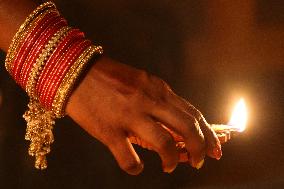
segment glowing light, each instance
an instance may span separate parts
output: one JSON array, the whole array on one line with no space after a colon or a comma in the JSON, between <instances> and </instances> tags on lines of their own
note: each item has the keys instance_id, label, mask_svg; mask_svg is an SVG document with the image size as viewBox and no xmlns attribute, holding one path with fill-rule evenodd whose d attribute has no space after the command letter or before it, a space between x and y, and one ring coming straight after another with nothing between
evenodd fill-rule
<instances>
[{"instance_id":1,"label":"glowing light","mask_svg":"<svg viewBox=\"0 0 284 189\"><path fill-rule=\"evenodd\" d=\"M247 122L248 114L244 99L242 97L235 106L231 116L230 120L228 124L229 125L233 128L239 131L240 132L244 131L246 127Z\"/></svg>"}]
</instances>

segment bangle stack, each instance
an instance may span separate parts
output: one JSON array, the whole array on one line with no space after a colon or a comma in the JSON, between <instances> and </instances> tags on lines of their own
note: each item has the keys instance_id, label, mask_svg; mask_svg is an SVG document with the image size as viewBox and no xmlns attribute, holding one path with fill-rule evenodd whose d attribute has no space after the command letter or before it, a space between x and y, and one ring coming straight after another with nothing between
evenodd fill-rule
<instances>
[{"instance_id":1,"label":"bangle stack","mask_svg":"<svg viewBox=\"0 0 284 189\"><path fill-rule=\"evenodd\" d=\"M5 66L7 70L16 82L26 91L30 98L28 109L23 116L27 123L27 127L25 139L30 141L29 154L35 157L35 167L39 169L43 169L47 168L47 163L46 156L50 151L50 146L54 140L52 132L53 127L56 118L64 117L66 105L76 82L92 57L103 53L102 47L93 45L89 40L85 39L84 34L80 30L69 27L66 20L60 15L53 2L46 2L38 7L28 16L15 35L8 50L5 62Z\"/></svg>"}]
</instances>

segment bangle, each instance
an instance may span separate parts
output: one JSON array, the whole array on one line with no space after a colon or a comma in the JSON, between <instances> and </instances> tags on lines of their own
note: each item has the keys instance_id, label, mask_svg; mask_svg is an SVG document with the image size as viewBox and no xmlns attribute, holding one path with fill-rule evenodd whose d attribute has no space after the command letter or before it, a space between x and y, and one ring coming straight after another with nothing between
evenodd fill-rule
<instances>
[{"instance_id":1,"label":"bangle","mask_svg":"<svg viewBox=\"0 0 284 189\"><path fill-rule=\"evenodd\" d=\"M26 87L26 91L29 95L29 96L34 98L37 99L37 98L34 93L35 93L35 89L34 91L35 85L41 70L45 63L45 62L52 52L59 41L66 33L70 28L71 27L64 27L60 30L59 30L45 46L41 53L36 60L36 62L31 72L30 72Z\"/></svg>"},{"instance_id":2,"label":"bangle","mask_svg":"<svg viewBox=\"0 0 284 189\"><path fill-rule=\"evenodd\" d=\"M59 66L60 66L62 61L63 61L67 58L68 52L75 46L73 45L78 45L83 39L80 35L76 35L76 37L72 38L67 44L62 52L61 56L59 56L52 62L50 62L51 66L44 79L43 80L43 84L42 91L39 91L39 95L40 101L44 107L46 105L45 98L51 85L53 85L54 81L53 79L57 73L57 70L54 69Z\"/></svg>"},{"instance_id":3,"label":"bangle","mask_svg":"<svg viewBox=\"0 0 284 189\"><path fill-rule=\"evenodd\" d=\"M57 18L56 12L48 12L39 22L36 26L27 36L19 49L17 54L14 59L12 70L12 74L13 74L15 80L18 82L18 75L21 67L23 63L31 48L36 41L39 36L44 30L53 20Z\"/></svg>"},{"instance_id":4,"label":"bangle","mask_svg":"<svg viewBox=\"0 0 284 189\"><path fill-rule=\"evenodd\" d=\"M58 118L64 117L65 115L65 109L67 102L66 98L67 99L68 99L73 88L78 78L82 71L86 68L87 64L92 57L96 54L103 54L103 50L101 46L91 46L86 49L82 53L68 71L68 72L61 83L58 90L57 90L56 94L52 103L52 111L55 112L55 116Z\"/></svg>"},{"instance_id":5,"label":"bangle","mask_svg":"<svg viewBox=\"0 0 284 189\"><path fill-rule=\"evenodd\" d=\"M63 58L70 45L73 42L79 38L83 38L83 33L81 32L77 29L72 29L63 40L55 49L53 54L51 56L47 61L46 65L43 70L41 75L40 76L36 89L38 93L39 100L43 103L42 98L43 94L45 93L46 89L49 85L46 83L51 82L51 78L50 80L51 75L50 73L52 69L56 64L56 63L60 61L60 58Z\"/></svg>"},{"instance_id":6,"label":"bangle","mask_svg":"<svg viewBox=\"0 0 284 189\"><path fill-rule=\"evenodd\" d=\"M13 78L27 93L30 99L27 110L23 116L27 123L25 139L30 141L29 154L35 157L35 166L38 170L47 168L47 162L46 155L51 151L50 147L54 140L52 131L56 118L64 117L66 105L74 87L76 82L84 69L85 69L92 56L103 53L102 47L93 45L89 40L85 39L84 33L77 29L73 29L69 27L66 20L60 15L53 2L47 2L36 8L26 19L13 38L8 50L5 62L5 66L7 70Z\"/></svg>"},{"instance_id":7,"label":"bangle","mask_svg":"<svg viewBox=\"0 0 284 189\"><path fill-rule=\"evenodd\" d=\"M27 78L28 73L29 73L32 66L38 56L43 49L46 43L50 43L49 40L57 33L55 32L61 31L59 30L63 28L62 27L67 25L66 21L65 20L61 18L56 21L53 26L49 27L47 31L43 32L42 34L33 47L30 52L29 55L26 60L22 67L19 81L23 89L24 87L25 89ZM58 38L54 43L57 43Z\"/></svg>"},{"instance_id":8,"label":"bangle","mask_svg":"<svg viewBox=\"0 0 284 189\"><path fill-rule=\"evenodd\" d=\"M54 74L54 78L51 80L56 81L53 83L53 87L50 88L52 89L48 91L46 97L46 106L47 110L50 110L51 106L55 93L58 89L59 85L64 77L65 77L66 73L72 65L74 62L84 50L85 49L92 44L91 43L89 40L85 40L81 42L73 52L70 50L71 51L70 56L66 58L60 67L55 71L58 73Z\"/></svg>"},{"instance_id":9,"label":"bangle","mask_svg":"<svg viewBox=\"0 0 284 189\"><path fill-rule=\"evenodd\" d=\"M56 8L55 4L51 2L46 2L37 7L26 19L23 24L22 24L13 38L9 48L7 52L5 63L5 66L7 71L10 71L11 62L13 59L18 45L24 36L23 34L25 31L30 25L34 20L36 18L45 11L47 10L51 10Z\"/></svg>"},{"instance_id":10,"label":"bangle","mask_svg":"<svg viewBox=\"0 0 284 189\"><path fill-rule=\"evenodd\" d=\"M57 78L55 77L60 74L60 70L59 67L62 66L60 67L66 66L63 64L67 58L68 60L71 55L70 55L74 50L77 51L78 47L78 45L85 39L77 39L76 41L72 41L74 42L67 48L65 54L64 52L64 56L61 57L52 68L50 72L49 71L49 76L46 83L47 83L46 88L45 86L45 91L42 92L42 96L41 97L42 101L42 105L48 109L47 103L46 101L49 91L53 88Z\"/></svg>"}]
</instances>

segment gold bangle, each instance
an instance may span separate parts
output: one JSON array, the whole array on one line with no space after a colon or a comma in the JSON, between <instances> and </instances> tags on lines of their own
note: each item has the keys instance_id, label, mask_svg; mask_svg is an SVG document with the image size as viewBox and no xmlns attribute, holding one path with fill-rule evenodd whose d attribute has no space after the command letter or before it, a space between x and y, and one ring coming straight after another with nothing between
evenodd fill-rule
<instances>
[{"instance_id":1,"label":"gold bangle","mask_svg":"<svg viewBox=\"0 0 284 189\"><path fill-rule=\"evenodd\" d=\"M7 58L6 56L7 63L4 64L8 66L5 66L10 70L8 70L11 75L11 71L13 70L14 64L12 64L15 57L15 53L19 50L20 46L20 45L30 32L34 32L33 31L38 23L39 22L48 14L52 12L60 14L59 13L56 9L48 9L43 12L40 13L26 28L15 42L15 43L14 47L16 47L9 52L11 52L9 56Z\"/></svg>"},{"instance_id":2,"label":"gold bangle","mask_svg":"<svg viewBox=\"0 0 284 189\"><path fill-rule=\"evenodd\" d=\"M22 41L27 33L27 29L31 27L32 23L41 15L46 12L46 11L51 9L56 10L56 7L54 3L52 2L47 2L39 6L28 16L24 22L20 27L12 39L12 40L7 52L5 63L6 70L10 73L11 67L11 63L14 58L16 50L21 41Z\"/></svg>"},{"instance_id":3,"label":"gold bangle","mask_svg":"<svg viewBox=\"0 0 284 189\"><path fill-rule=\"evenodd\" d=\"M41 71L43 68L47 60L54 50L59 42L67 35L68 31L72 28L67 26L62 28L54 34L54 35L48 42L45 46L41 53L34 64L30 73L26 86L26 91L30 98L37 99L37 97L35 94L35 86Z\"/></svg>"},{"instance_id":4,"label":"gold bangle","mask_svg":"<svg viewBox=\"0 0 284 189\"><path fill-rule=\"evenodd\" d=\"M30 141L29 153L31 156L35 156L36 160L35 163L35 167L39 169L45 169L47 166L46 156L50 151L50 145L54 142L52 130L54 123L54 116L51 111L47 111L42 107L34 93L35 93L35 88L36 82L40 73L42 69L45 64L45 62L52 53L55 48L60 41L66 36L71 27L65 26L55 33L53 37L47 43L35 63L33 67L29 78L28 79L27 86L26 90L30 97L30 101L28 105L29 109L25 112L24 117L27 123L27 127L26 132L25 139Z\"/></svg>"},{"instance_id":5,"label":"gold bangle","mask_svg":"<svg viewBox=\"0 0 284 189\"><path fill-rule=\"evenodd\" d=\"M65 105L73 87L77 79L82 71L86 66L91 57L96 53L100 54L103 52L102 47L98 46L91 46L85 50L71 67L68 72L64 78L64 82L62 82L58 91L57 91L55 99L53 105L52 103L53 109L50 111L48 111L43 108L38 100L31 98L28 105L29 109L25 112L24 117L27 123L27 127L25 139L30 141L29 154L35 157L35 167L38 169L47 169L47 164L46 155L51 152L50 146L54 141L54 137L52 131L53 127L55 123L55 118L59 118L64 116L64 111Z\"/></svg>"},{"instance_id":6,"label":"gold bangle","mask_svg":"<svg viewBox=\"0 0 284 189\"><path fill-rule=\"evenodd\" d=\"M94 46L92 45L83 52L78 58L68 71L68 72L61 83L57 91L54 99L52 105L52 110L54 114L57 118L60 118L65 116L65 109L67 102L67 101L74 86L79 76L86 66L89 61L93 56L95 54L102 54L103 50L101 46Z\"/></svg>"},{"instance_id":7,"label":"gold bangle","mask_svg":"<svg viewBox=\"0 0 284 189\"><path fill-rule=\"evenodd\" d=\"M81 54L70 68L65 76L62 81L57 91L53 101L52 104L52 110L56 116L57 117L64 117L61 112L61 107L63 100L64 102L63 98L67 95L65 94L68 92L63 90L66 83L70 77L74 74L75 70L78 66L78 64L82 63L83 60L86 56L91 51L92 47L91 45L90 47L86 48Z\"/></svg>"},{"instance_id":8,"label":"gold bangle","mask_svg":"<svg viewBox=\"0 0 284 189\"><path fill-rule=\"evenodd\" d=\"M59 14L54 3L50 1L39 6L27 17L23 24L22 24L13 38L8 50L5 62L5 67L12 76L12 71L16 68L15 65L20 66L23 64L30 72L26 76L24 72L24 78L18 78L22 81L26 81L25 89L31 99L28 105L28 109L23 116L27 123L25 139L30 141L29 152L30 155L35 157L35 167L39 169L43 169L47 168L47 163L46 156L50 151L50 146L54 141L52 130L55 123L55 119L63 117L65 114L65 110L68 99L80 75L94 54L103 54L102 46L89 45L75 60L72 64L65 75L57 90L52 105L51 110L47 109L40 103L36 88L39 77L47 61L54 52L55 49L66 37L71 30L71 27L65 26L62 27L46 40L43 47L37 56L35 62L23 62L13 65L14 59L18 59L22 50L30 50L21 48L26 46L24 44L28 39L26 38L34 33L39 34L36 30L38 26L48 13L54 12L59 15ZM60 54L64 61L64 54ZM21 72L19 77L22 77Z\"/></svg>"}]
</instances>

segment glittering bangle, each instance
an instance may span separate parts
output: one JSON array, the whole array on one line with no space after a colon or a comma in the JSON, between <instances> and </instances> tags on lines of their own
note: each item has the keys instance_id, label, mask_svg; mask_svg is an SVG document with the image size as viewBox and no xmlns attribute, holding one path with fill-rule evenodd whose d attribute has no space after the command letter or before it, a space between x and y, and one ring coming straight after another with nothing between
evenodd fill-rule
<instances>
[{"instance_id":1,"label":"glittering bangle","mask_svg":"<svg viewBox=\"0 0 284 189\"><path fill-rule=\"evenodd\" d=\"M41 21L28 35L22 44L13 62L12 74L13 74L15 80L18 82L18 75L23 62L25 62L22 60L24 60L30 51L31 48L36 41L39 36L44 30L53 20L57 18L57 16L58 16L56 12L52 12L54 13L47 14Z\"/></svg>"},{"instance_id":2,"label":"glittering bangle","mask_svg":"<svg viewBox=\"0 0 284 189\"><path fill-rule=\"evenodd\" d=\"M29 95L31 97L37 99L35 88L35 86L41 71L42 70L45 63L48 58L52 53L57 44L59 43L61 38L64 37L67 31L70 30L70 27L64 27L59 30L45 46L41 53L36 60L35 64L32 69L29 75L26 86L26 91Z\"/></svg>"},{"instance_id":3,"label":"glittering bangle","mask_svg":"<svg viewBox=\"0 0 284 189\"><path fill-rule=\"evenodd\" d=\"M55 22L53 26L49 27L47 31L43 32L39 39L37 41L34 45L29 54L29 55L26 60L22 67L19 79L19 83L21 84L22 88L25 88L27 79L27 73L29 73L32 66L33 65L29 63L31 62L35 62L36 59L40 53L43 49L46 43L53 37L55 33L59 31L62 27L67 26L67 22L62 18L60 19L58 19L57 22Z\"/></svg>"},{"instance_id":4,"label":"glittering bangle","mask_svg":"<svg viewBox=\"0 0 284 189\"><path fill-rule=\"evenodd\" d=\"M62 80L65 76L70 67L83 51L85 49L92 44L91 43L89 40L84 40L86 41L82 41L77 47L79 48L75 49L74 50L74 51L70 53L70 56L66 58L62 64L58 69L56 74L52 74L55 76L53 80L54 82L55 80L54 84L48 92L46 96L46 107L49 111L50 110L53 99L56 91L57 91L60 84Z\"/></svg>"},{"instance_id":5,"label":"glittering bangle","mask_svg":"<svg viewBox=\"0 0 284 189\"><path fill-rule=\"evenodd\" d=\"M6 66L7 71L10 71L11 61L13 60L17 47L20 42L25 36L24 34L26 30L35 19L36 18L47 10L51 10L56 8L55 4L52 2L46 2L37 7L26 19L22 25L20 27L17 32L14 36L11 43L9 48L7 52L5 63L5 68Z\"/></svg>"},{"instance_id":6,"label":"glittering bangle","mask_svg":"<svg viewBox=\"0 0 284 189\"><path fill-rule=\"evenodd\" d=\"M64 63L66 59L69 59L73 51L75 51L76 52L79 46L78 45L85 39L77 39L77 40L73 42L67 50L63 57L61 57L53 67L49 73L49 76L45 83L47 83L47 86L45 87L45 91L42 92L41 100L42 105L48 109L47 102L47 97L49 92L53 89L54 85L57 81L57 78L61 71L62 67L65 67Z\"/></svg>"},{"instance_id":7,"label":"glittering bangle","mask_svg":"<svg viewBox=\"0 0 284 189\"><path fill-rule=\"evenodd\" d=\"M43 101L42 99L45 92L50 82L52 82L51 78L52 76L50 73L52 70L55 65L56 67L56 63L60 62L60 59L64 57L70 46L75 40L84 38L83 37L83 33L81 32L77 29L72 29L63 40L55 49L54 52L47 61L37 84L36 89L38 93L38 97L41 103L43 103Z\"/></svg>"},{"instance_id":8,"label":"glittering bangle","mask_svg":"<svg viewBox=\"0 0 284 189\"><path fill-rule=\"evenodd\" d=\"M57 118L61 118L61 117L65 116L65 108L68 101L66 100L68 99L73 88L75 84L78 79L78 77L81 73L86 67L86 63L96 54L103 54L103 50L101 46L90 46L85 50L71 67L61 83L58 90L57 90L56 94L52 103L52 110Z\"/></svg>"},{"instance_id":9,"label":"glittering bangle","mask_svg":"<svg viewBox=\"0 0 284 189\"><path fill-rule=\"evenodd\" d=\"M64 117L66 105L76 82L93 55L103 53L102 47L92 45L90 41L85 38L83 32L77 29L73 29L67 25L66 20L60 15L53 2L48 2L41 5L37 8L28 16L15 35L8 50L5 62L5 67L18 84L25 89L30 98L28 109L23 116L27 123L25 139L30 141L29 154L35 157L35 167L39 169L45 169L47 165L46 155L51 151L50 146L54 140L52 130L56 118Z\"/></svg>"}]
</instances>

